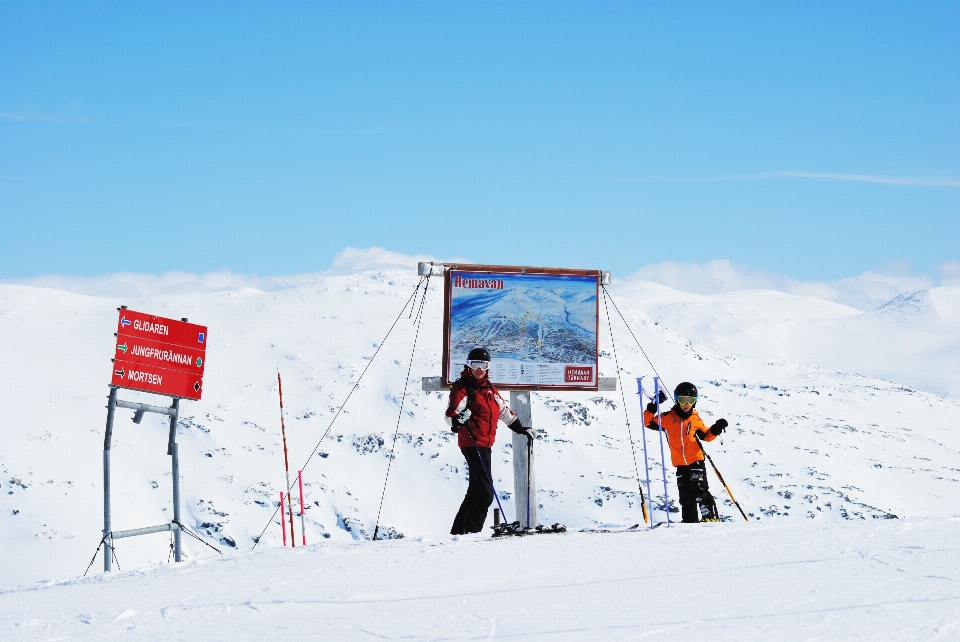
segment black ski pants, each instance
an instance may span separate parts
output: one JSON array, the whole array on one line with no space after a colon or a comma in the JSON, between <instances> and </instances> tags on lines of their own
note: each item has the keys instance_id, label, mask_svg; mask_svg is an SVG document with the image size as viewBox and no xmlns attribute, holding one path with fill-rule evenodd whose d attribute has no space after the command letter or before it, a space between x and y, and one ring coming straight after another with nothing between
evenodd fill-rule
<instances>
[{"instance_id":1,"label":"black ski pants","mask_svg":"<svg viewBox=\"0 0 960 642\"><path fill-rule=\"evenodd\" d=\"M468 465L469 477L469 485L465 496L451 528L451 534L456 535L481 532L489 509L494 499L494 495L491 483L484 471L491 471L491 448L483 447L460 448Z\"/></svg>"},{"instance_id":2,"label":"black ski pants","mask_svg":"<svg viewBox=\"0 0 960 642\"><path fill-rule=\"evenodd\" d=\"M719 517L715 501L709 491L705 465L702 460L686 466L680 466L676 467L676 473L682 522L687 523L698 523L701 517Z\"/></svg>"}]
</instances>

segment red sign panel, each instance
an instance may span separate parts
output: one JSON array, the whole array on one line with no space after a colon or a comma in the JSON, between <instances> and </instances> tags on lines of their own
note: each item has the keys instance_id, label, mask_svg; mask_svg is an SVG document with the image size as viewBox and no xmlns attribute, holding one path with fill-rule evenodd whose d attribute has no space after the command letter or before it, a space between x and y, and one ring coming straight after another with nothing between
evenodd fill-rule
<instances>
[{"instance_id":1,"label":"red sign panel","mask_svg":"<svg viewBox=\"0 0 960 642\"><path fill-rule=\"evenodd\" d=\"M207 336L207 328L196 324L147 314L127 309L120 309L119 313L113 372L111 384L115 386L145 391L153 393L197 400L201 398Z\"/></svg>"},{"instance_id":2,"label":"red sign panel","mask_svg":"<svg viewBox=\"0 0 960 642\"><path fill-rule=\"evenodd\" d=\"M204 368L205 356L205 350L170 344L127 336L118 336L115 359L137 364L152 365L169 369L180 370L202 376Z\"/></svg>"},{"instance_id":3,"label":"red sign panel","mask_svg":"<svg viewBox=\"0 0 960 642\"><path fill-rule=\"evenodd\" d=\"M117 359L113 365L113 374L111 385L159 394L179 397L189 399L199 400L202 392L202 377L198 374L193 374L179 370L172 370L151 365L126 362Z\"/></svg>"},{"instance_id":4,"label":"red sign panel","mask_svg":"<svg viewBox=\"0 0 960 642\"><path fill-rule=\"evenodd\" d=\"M207 338L207 327L195 324L146 314L126 309L121 309L118 322L118 335L124 335L205 350Z\"/></svg>"}]
</instances>

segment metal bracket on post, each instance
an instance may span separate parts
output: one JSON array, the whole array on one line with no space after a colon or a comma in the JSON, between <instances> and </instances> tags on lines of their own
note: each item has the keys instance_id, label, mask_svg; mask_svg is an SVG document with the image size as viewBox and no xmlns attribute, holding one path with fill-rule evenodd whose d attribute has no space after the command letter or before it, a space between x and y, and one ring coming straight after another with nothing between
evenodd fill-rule
<instances>
[{"instance_id":1,"label":"metal bracket on post","mask_svg":"<svg viewBox=\"0 0 960 642\"><path fill-rule=\"evenodd\" d=\"M423 391L431 392L440 391L448 391L450 386L444 386L440 376L432 376L428 377L422 377L421 385ZM617 391L617 377L606 377L602 376L598 378L598 391L603 392ZM509 389L505 386L497 386L499 390Z\"/></svg>"},{"instance_id":2,"label":"metal bracket on post","mask_svg":"<svg viewBox=\"0 0 960 642\"><path fill-rule=\"evenodd\" d=\"M179 468L178 451L176 440L176 429L179 411L179 398L174 397L171 406L167 407L156 406L117 399L117 387L110 385L103 457L104 491L104 517L103 540L106 547L104 558L104 572L111 571L113 552L113 543L115 539L168 531L174 531L174 548L176 562L182 562L181 546ZM114 532L112 530L110 468L110 454L115 413L117 407L135 410L133 422L139 424L146 412L167 415L170 419L170 429L168 441L168 455L172 455L173 491L173 522L157 526Z\"/></svg>"},{"instance_id":3,"label":"metal bracket on post","mask_svg":"<svg viewBox=\"0 0 960 642\"><path fill-rule=\"evenodd\" d=\"M516 519L525 528L535 528L538 524L537 509L538 505L534 461L534 450L528 437L512 432L513 465L515 497ZM510 394L510 406L524 427L533 428L532 415L531 392L512 390Z\"/></svg>"},{"instance_id":4,"label":"metal bracket on post","mask_svg":"<svg viewBox=\"0 0 960 642\"><path fill-rule=\"evenodd\" d=\"M418 276L443 276L446 268L446 266L439 264L435 264L431 262L418 262Z\"/></svg>"}]
</instances>

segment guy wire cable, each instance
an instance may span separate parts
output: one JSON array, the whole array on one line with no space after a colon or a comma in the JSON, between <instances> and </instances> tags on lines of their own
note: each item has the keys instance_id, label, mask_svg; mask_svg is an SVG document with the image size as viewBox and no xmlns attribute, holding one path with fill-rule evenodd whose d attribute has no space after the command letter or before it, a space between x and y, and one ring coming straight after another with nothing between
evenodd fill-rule
<instances>
[{"instance_id":1,"label":"guy wire cable","mask_svg":"<svg viewBox=\"0 0 960 642\"><path fill-rule=\"evenodd\" d=\"M604 307L608 323L608 327L614 356L618 382L621 394L626 426L630 443L638 486L640 491L642 511L645 524L649 523L647 511L646 500L644 495L637 462L634 442L632 436L625 397L620 371L618 359L609 311L607 304L607 294L604 288Z\"/></svg>"},{"instance_id":2,"label":"guy wire cable","mask_svg":"<svg viewBox=\"0 0 960 642\"><path fill-rule=\"evenodd\" d=\"M378 535L379 525L385 494L393 460L395 456L395 449L407 391L418 339L420 327L422 320L426 294L429 287L429 283L430 275L427 275L427 281L417 314L416 319L416 329L407 372L404 389L401 400L392 446L385 478L372 541L376 541Z\"/></svg>"},{"instance_id":3,"label":"guy wire cable","mask_svg":"<svg viewBox=\"0 0 960 642\"><path fill-rule=\"evenodd\" d=\"M83 575L84 578L89 571L96 558L97 554L99 554L100 549L105 543L107 536L104 536L101 540L88 566ZM119 569L119 563L118 565L118 571Z\"/></svg>"},{"instance_id":4,"label":"guy wire cable","mask_svg":"<svg viewBox=\"0 0 960 642\"><path fill-rule=\"evenodd\" d=\"M610 300L627 329L630 334L634 339L638 347L658 378L663 381L649 357L631 329L629 324L620 311L616 303L612 298L605 286L601 286L605 294Z\"/></svg>"},{"instance_id":5,"label":"guy wire cable","mask_svg":"<svg viewBox=\"0 0 960 642\"><path fill-rule=\"evenodd\" d=\"M329 432L345 406L359 385L362 379L396 326L411 301L415 299L420 287L429 276L421 277L414 290L408 298L387 332L379 344L376 350L357 380L338 409L334 417L312 451L311 454L299 470L304 470L311 460L322 442ZM264 534L271 524L279 509L278 505L258 537L254 539L254 544L251 550L255 549Z\"/></svg>"}]
</instances>

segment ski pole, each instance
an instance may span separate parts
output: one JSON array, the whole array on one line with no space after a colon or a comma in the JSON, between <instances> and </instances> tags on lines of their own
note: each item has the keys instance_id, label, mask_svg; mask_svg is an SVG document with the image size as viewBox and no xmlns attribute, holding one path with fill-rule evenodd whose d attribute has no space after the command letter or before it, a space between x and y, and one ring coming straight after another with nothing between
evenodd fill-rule
<instances>
[{"instance_id":1,"label":"ski pole","mask_svg":"<svg viewBox=\"0 0 960 642\"><path fill-rule=\"evenodd\" d=\"M471 426L471 419L468 419L468 421L465 425L472 440L475 446L481 466L489 482L498 506L500 508L501 514L505 516L499 497L493 482L492 477L483 461L482 455L479 448L478 443L473 433ZM529 506L529 500L528 502L528 508Z\"/></svg>"},{"instance_id":2,"label":"ski pole","mask_svg":"<svg viewBox=\"0 0 960 642\"><path fill-rule=\"evenodd\" d=\"M649 464L647 442L646 427L641 425L643 441L643 448L645 467L645 476L647 488L647 494L648 498L643 504L644 522L649 524L652 529L654 526L652 520L647 519L648 513L647 502L651 502L649 509L652 513L652 498ZM643 403L644 399L644 393L642 381L643 377L637 378L638 388L638 394L640 398L641 412L642 414L644 407Z\"/></svg>"},{"instance_id":3,"label":"ski pole","mask_svg":"<svg viewBox=\"0 0 960 642\"><path fill-rule=\"evenodd\" d=\"M705 450L700 439L697 435L694 435L697 442L702 452L706 457L718 478L733 502L745 520L749 522L749 519L735 498L709 454Z\"/></svg>"},{"instance_id":4,"label":"ski pole","mask_svg":"<svg viewBox=\"0 0 960 642\"><path fill-rule=\"evenodd\" d=\"M669 507L668 488L666 473L664 442L665 432L662 426L662 416L660 404L660 382L659 377L654 377L654 400L656 404L657 415L659 430L661 457L661 463L664 492L664 508L666 516L667 527L669 528L671 524Z\"/></svg>"}]
</instances>

